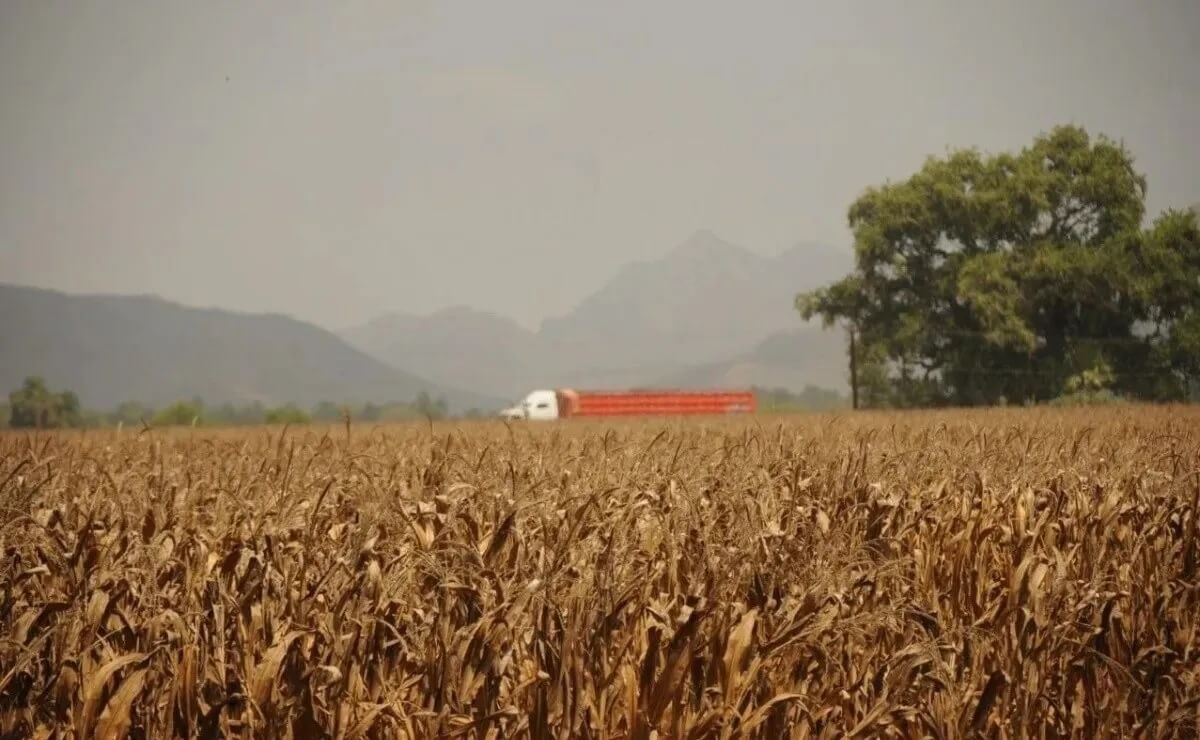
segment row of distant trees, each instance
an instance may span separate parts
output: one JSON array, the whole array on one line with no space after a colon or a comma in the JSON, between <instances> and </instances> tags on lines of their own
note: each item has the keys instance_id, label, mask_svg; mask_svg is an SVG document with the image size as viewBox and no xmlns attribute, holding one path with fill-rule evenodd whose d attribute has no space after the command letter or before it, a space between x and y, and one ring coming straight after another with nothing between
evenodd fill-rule
<instances>
[{"instance_id":1,"label":"row of distant trees","mask_svg":"<svg viewBox=\"0 0 1200 740\"><path fill-rule=\"evenodd\" d=\"M178 401L160 408L133 401L124 402L111 411L105 412L84 409L75 393L69 390L56 391L49 388L42 378L31 377L9 395L7 404L0 402L0 425L15 428L82 428L124 425L181 426L201 425L228 426L267 424L301 424L315 422L340 422L348 416L352 421L371 422L397 421L429 418L437 420L450 416L446 399L421 392L412 401L350 405L325 401L308 410L294 404L271 407L256 402L240 405L229 403L209 405L199 398ZM470 411L466 416L478 416L480 412Z\"/></svg>"},{"instance_id":2,"label":"row of distant trees","mask_svg":"<svg viewBox=\"0 0 1200 740\"><path fill-rule=\"evenodd\" d=\"M347 418L359 422L380 422L446 418L451 415L446 400L421 391L411 402L372 403L348 405L325 401L308 410L293 404L269 407L260 403L207 405L202 399L182 400L157 409L135 401L124 402L108 413L83 409L76 394L69 390L57 391L50 389L42 378L32 377L8 396L8 404L0 403L0 427L27 428L87 428L123 425L180 426L234 426L272 424L337 423ZM761 411L769 413L831 410L848 406L848 398L836 392L810 385L798 393L781 388L754 388ZM461 415L465 418L483 417L483 412L473 409Z\"/></svg>"},{"instance_id":3,"label":"row of distant trees","mask_svg":"<svg viewBox=\"0 0 1200 740\"><path fill-rule=\"evenodd\" d=\"M849 399L836 391L818 387L810 384L798 393L782 388L772 388L752 387L757 399L759 411L767 413L783 413L805 411L826 411L840 409L849 406Z\"/></svg>"}]
</instances>

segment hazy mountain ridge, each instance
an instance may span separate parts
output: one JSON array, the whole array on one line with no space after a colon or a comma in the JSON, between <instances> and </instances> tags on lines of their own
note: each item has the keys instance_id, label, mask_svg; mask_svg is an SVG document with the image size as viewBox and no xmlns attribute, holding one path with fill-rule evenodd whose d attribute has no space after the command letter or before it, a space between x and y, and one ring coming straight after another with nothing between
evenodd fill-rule
<instances>
[{"instance_id":1,"label":"hazy mountain ridge","mask_svg":"<svg viewBox=\"0 0 1200 740\"><path fill-rule=\"evenodd\" d=\"M661 258L626 264L600 289L587 296L567 315L546 320L535 333L502 316L460 307L422 316L391 314L339 333L351 344L391 364L458 386L513 398L535 386L564 385L598 388L658 384L667 380L712 377L718 365L727 369L718 375L747 380L738 384L774 384L799 390L809 383L842 389L846 382L827 367L844 365L844 349L815 326L803 323L793 307L795 293L835 280L851 268L850 253L811 245L798 246L773 256L760 255L726 241L707 231L698 231ZM798 355L769 357L761 354L764 341L778 334L798 343Z\"/></svg>"},{"instance_id":2,"label":"hazy mountain ridge","mask_svg":"<svg viewBox=\"0 0 1200 740\"><path fill-rule=\"evenodd\" d=\"M349 344L388 363L403 367L421 376L435 378L448 385L506 398L521 394L532 378L548 382L553 371L553 357L538 334L505 317L464 307L455 307L424 316L396 313L380 316L363 325L338 332Z\"/></svg>"},{"instance_id":3,"label":"hazy mountain ridge","mask_svg":"<svg viewBox=\"0 0 1200 740\"><path fill-rule=\"evenodd\" d=\"M156 296L73 295L51 290L0 284L0 389L15 389L27 375L42 375L52 387L72 389L91 408L110 408L127 399L157 405L197 396L210 403L289 403L407 401L422 391L446 397L455 409L493 408L538 386L619 387L654 385L765 385L799 390L810 383L839 389L845 349L814 327L804 324L791 306L795 293L839 277L849 266L849 255L826 249L797 247L774 256L762 256L729 243L708 232L698 232L661 258L627 265L570 312L532 331L506 317L458 305L426 316L392 313L337 334L288 316L187 307Z\"/></svg>"},{"instance_id":4,"label":"hazy mountain ridge","mask_svg":"<svg viewBox=\"0 0 1200 740\"><path fill-rule=\"evenodd\" d=\"M796 392L809 385L845 393L848 388L848 375L846 338L843 333L833 329L826 330L817 325L805 325L800 327L773 333L748 352L728 360L699 364L658 378L653 384L660 387L694 388L759 386L765 388L782 388Z\"/></svg>"},{"instance_id":5,"label":"hazy mountain ridge","mask_svg":"<svg viewBox=\"0 0 1200 740\"><path fill-rule=\"evenodd\" d=\"M634 363L688 365L717 360L749 351L766 335L801 324L792 304L795 294L845 273L850 261L835 251L799 246L775 256L762 256L732 244L707 231L699 231L659 260L629 265L567 315L544 322L540 333L554 346L572 358L577 368L603 369L628 366Z\"/></svg>"},{"instance_id":6,"label":"hazy mountain ridge","mask_svg":"<svg viewBox=\"0 0 1200 740\"><path fill-rule=\"evenodd\" d=\"M191 308L150 296L73 295L51 290L0 284L0 388L13 389L28 375L42 375L51 386L73 389L88 408L110 408L123 401L133 400L155 405L198 396L209 403L244 402L315 404L320 401L350 402L410 400L421 391L444 396L455 407L494 406L499 402L476 392L455 390L395 368L351 346L331 331L279 314L248 314L208 308Z\"/></svg>"}]
</instances>

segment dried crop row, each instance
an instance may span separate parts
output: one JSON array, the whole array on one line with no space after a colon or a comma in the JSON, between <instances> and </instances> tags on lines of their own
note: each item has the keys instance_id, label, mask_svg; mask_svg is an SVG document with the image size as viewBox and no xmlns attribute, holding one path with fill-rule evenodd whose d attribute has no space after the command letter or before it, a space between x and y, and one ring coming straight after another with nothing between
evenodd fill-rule
<instances>
[{"instance_id":1,"label":"dried crop row","mask_svg":"<svg viewBox=\"0 0 1200 740\"><path fill-rule=\"evenodd\" d=\"M7 737L750 737L1110 735L1195 736L1200 715L1199 414L1194 410L1134 408L1102 412L987 411L794 418L776 423L737 421L503 428L497 425L0 435L0 733Z\"/></svg>"}]
</instances>

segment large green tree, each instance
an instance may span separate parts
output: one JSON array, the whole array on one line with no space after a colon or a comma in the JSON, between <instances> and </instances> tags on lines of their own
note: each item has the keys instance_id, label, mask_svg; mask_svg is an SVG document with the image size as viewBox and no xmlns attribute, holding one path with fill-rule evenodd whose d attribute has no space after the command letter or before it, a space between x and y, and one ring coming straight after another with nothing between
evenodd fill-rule
<instances>
[{"instance_id":1,"label":"large green tree","mask_svg":"<svg viewBox=\"0 0 1200 740\"><path fill-rule=\"evenodd\" d=\"M797 297L797 307L805 317L819 316L828 324L843 322L854 328L860 340L861 372L872 381L870 402L902 404L974 404L1045 400L1100 379L1114 391L1145 398L1180 398L1200 374L1200 234L1195 213L1169 210L1144 230L1146 182L1125 146L1075 126L1062 125L1018 152L989 155L970 149L931 159L907 180L868 189L848 210L857 263L851 275L829 286Z\"/></svg>"},{"instance_id":2,"label":"large green tree","mask_svg":"<svg viewBox=\"0 0 1200 740\"><path fill-rule=\"evenodd\" d=\"M79 400L73 392L67 391L56 393L51 391L41 377L28 377L20 388L9 395L9 425L14 428L58 428L80 425L82 417Z\"/></svg>"}]
</instances>

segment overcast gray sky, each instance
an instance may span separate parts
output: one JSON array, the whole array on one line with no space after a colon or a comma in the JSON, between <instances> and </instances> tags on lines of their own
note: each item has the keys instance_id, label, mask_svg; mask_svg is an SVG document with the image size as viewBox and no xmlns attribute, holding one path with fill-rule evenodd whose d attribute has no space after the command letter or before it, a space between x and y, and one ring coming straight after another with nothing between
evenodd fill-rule
<instances>
[{"instance_id":1,"label":"overcast gray sky","mask_svg":"<svg viewBox=\"0 0 1200 740\"><path fill-rule=\"evenodd\" d=\"M528 324L564 311L628 261L659 256L702 227L753 250L773 253L799 241L848 245L845 208L863 187L906 174L949 147L1016 148L1057 123L1073 122L1126 141L1149 179L1151 210L1200 201L1200 1L1062 0L1055 2L555 2L211 2L3 0L0 4L0 280L85 292L155 293L190 304L286 312L336 328L387 310L425 311L460 303L508 314Z\"/></svg>"}]
</instances>

